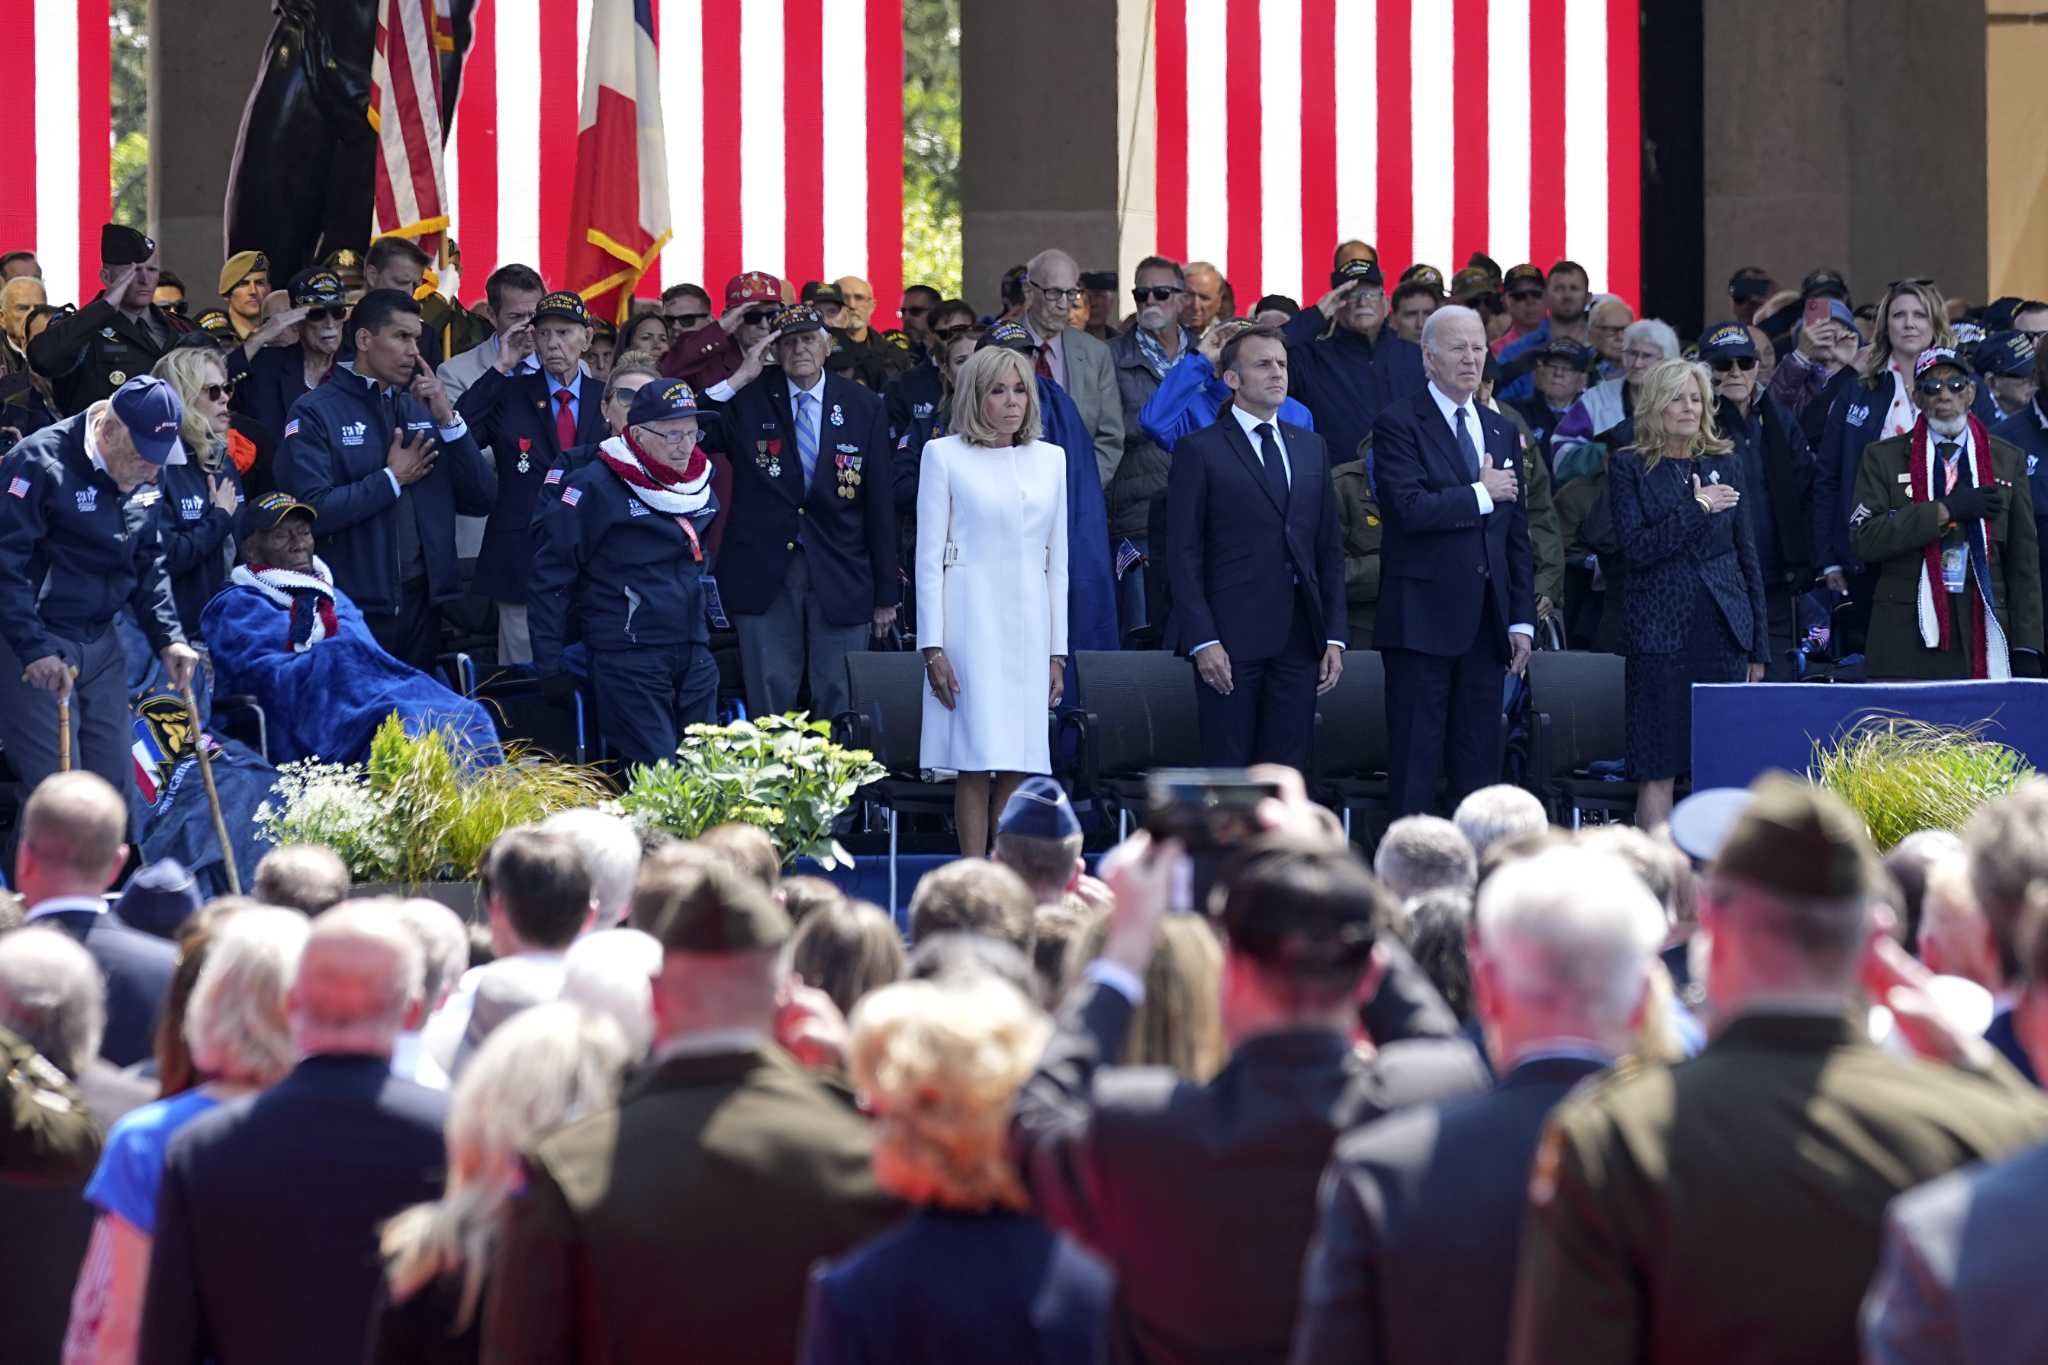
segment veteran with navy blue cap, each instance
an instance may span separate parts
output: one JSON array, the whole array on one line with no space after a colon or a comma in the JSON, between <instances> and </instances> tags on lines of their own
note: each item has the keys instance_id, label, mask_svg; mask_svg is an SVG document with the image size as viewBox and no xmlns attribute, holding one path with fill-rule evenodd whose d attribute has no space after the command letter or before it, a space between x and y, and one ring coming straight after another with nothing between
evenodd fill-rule
<instances>
[{"instance_id":1,"label":"veteran with navy blue cap","mask_svg":"<svg viewBox=\"0 0 2048 1365\"><path fill-rule=\"evenodd\" d=\"M1984 376L1997 412L1997 420L2004 420L2024 412L2031 404L2037 389L2036 369L2037 357L2034 341L2025 333L2017 330L1991 331L1978 342L1973 352L1975 367Z\"/></svg>"},{"instance_id":2,"label":"veteran with navy blue cap","mask_svg":"<svg viewBox=\"0 0 2048 1365\"><path fill-rule=\"evenodd\" d=\"M686 725L712 721L719 674L709 655L706 529L717 511L697 394L681 380L656 380L635 393L623 434L599 443L593 460L568 471L553 469L544 477L559 485L559 497L541 500L534 536L527 616L534 664L549 695L565 697L577 687L563 656L578 638L586 644L598 725L609 747L627 764L650 764L673 756Z\"/></svg>"},{"instance_id":3,"label":"veteran with navy blue cap","mask_svg":"<svg viewBox=\"0 0 2048 1365\"><path fill-rule=\"evenodd\" d=\"M1082 827L1066 794L1058 781L1046 775L1025 776L999 815L991 858L1012 868L1026 882L1037 905L1057 904L1063 894L1077 884L1084 872Z\"/></svg>"},{"instance_id":4,"label":"veteran with navy blue cap","mask_svg":"<svg viewBox=\"0 0 2048 1365\"><path fill-rule=\"evenodd\" d=\"M131 515L130 495L158 481L164 466L185 460L179 436L184 407L170 384L144 374L121 384L109 398L28 437L0 460L0 744L27 789L59 769L57 700L70 700L76 764L124 789L130 778L126 667L113 619L129 606L176 688L188 684L198 657L183 639L154 515Z\"/></svg>"},{"instance_id":5,"label":"veteran with navy blue cap","mask_svg":"<svg viewBox=\"0 0 2048 1365\"><path fill-rule=\"evenodd\" d=\"M134 228L108 223L101 231L101 294L78 310L53 317L46 328L26 348L31 369L49 383L59 411L70 417L107 398L132 376L143 375L184 336L196 330L195 324L152 303L162 270L155 241Z\"/></svg>"}]
</instances>

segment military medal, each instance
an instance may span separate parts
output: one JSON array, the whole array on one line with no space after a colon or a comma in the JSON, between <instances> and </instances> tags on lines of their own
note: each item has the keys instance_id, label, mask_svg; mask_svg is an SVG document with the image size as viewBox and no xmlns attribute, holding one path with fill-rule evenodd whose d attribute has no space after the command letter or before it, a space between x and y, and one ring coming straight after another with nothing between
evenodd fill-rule
<instances>
[{"instance_id":1,"label":"military medal","mask_svg":"<svg viewBox=\"0 0 2048 1365\"><path fill-rule=\"evenodd\" d=\"M830 416L831 424L836 427L844 425L843 413L840 405L835 403L832 408Z\"/></svg>"},{"instance_id":2,"label":"military medal","mask_svg":"<svg viewBox=\"0 0 2048 1365\"><path fill-rule=\"evenodd\" d=\"M122 371L116 370L109 373L109 382L118 387L126 382L128 376Z\"/></svg>"},{"instance_id":3,"label":"military medal","mask_svg":"<svg viewBox=\"0 0 2048 1365\"><path fill-rule=\"evenodd\" d=\"M517 473L524 475L530 472L531 464L530 457L531 439L522 436L519 440L519 456L516 466Z\"/></svg>"}]
</instances>

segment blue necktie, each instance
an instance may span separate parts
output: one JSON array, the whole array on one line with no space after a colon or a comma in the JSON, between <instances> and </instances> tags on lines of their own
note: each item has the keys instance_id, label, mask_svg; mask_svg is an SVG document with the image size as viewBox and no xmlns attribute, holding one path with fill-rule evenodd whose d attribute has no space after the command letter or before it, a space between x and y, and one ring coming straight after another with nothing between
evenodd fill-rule
<instances>
[{"instance_id":1,"label":"blue necktie","mask_svg":"<svg viewBox=\"0 0 2048 1365\"><path fill-rule=\"evenodd\" d=\"M810 392L800 392L797 397L798 404L796 437L804 487L808 489L812 483L818 455L816 400Z\"/></svg>"},{"instance_id":2,"label":"blue necktie","mask_svg":"<svg viewBox=\"0 0 2048 1365\"><path fill-rule=\"evenodd\" d=\"M1458 444L1465 459L1468 477L1476 483L1480 478L1481 466L1480 456L1467 423L1467 415L1464 407L1460 406L1455 411Z\"/></svg>"},{"instance_id":3,"label":"blue necktie","mask_svg":"<svg viewBox=\"0 0 2048 1365\"><path fill-rule=\"evenodd\" d=\"M1275 430L1271 424L1261 422L1254 428L1259 438L1261 458L1266 482L1278 506L1283 510L1287 508L1289 499L1289 486Z\"/></svg>"}]
</instances>

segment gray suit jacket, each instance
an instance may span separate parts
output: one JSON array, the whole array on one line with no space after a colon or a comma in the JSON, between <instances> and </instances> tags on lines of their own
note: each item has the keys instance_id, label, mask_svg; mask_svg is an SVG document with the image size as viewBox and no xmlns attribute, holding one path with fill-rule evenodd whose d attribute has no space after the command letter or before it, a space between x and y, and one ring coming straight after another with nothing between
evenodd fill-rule
<instances>
[{"instance_id":1,"label":"gray suit jacket","mask_svg":"<svg viewBox=\"0 0 2048 1365\"><path fill-rule=\"evenodd\" d=\"M1863 1305L1862 1335L1866 1361L1873 1365L1930 1365L1934 1362L1975 1365L2016 1365L2048 1359L2048 1297L2041 1294L2039 1230L2048 1218L2048 1146L2037 1146L2002 1161L1960 1170L1894 1198L1888 1210L1881 1263Z\"/></svg>"},{"instance_id":2,"label":"gray suit jacket","mask_svg":"<svg viewBox=\"0 0 2048 1365\"><path fill-rule=\"evenodd\" d=\"M1066 386L1093 438L1101 485L1107 490L1123 457L1125 433L1123 408L1110 349L1105 343L1082 331L1070 329L1061 334L1066 374Z\"/></svg>"}]
</instances>

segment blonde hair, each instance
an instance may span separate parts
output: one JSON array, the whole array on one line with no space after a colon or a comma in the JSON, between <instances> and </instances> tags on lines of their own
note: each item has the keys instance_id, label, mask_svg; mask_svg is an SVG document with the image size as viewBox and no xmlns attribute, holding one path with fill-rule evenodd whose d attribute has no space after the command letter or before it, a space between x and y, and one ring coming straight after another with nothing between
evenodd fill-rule
<instances>
[{"instance_id":1,"label":"blonde hair","mask_svg":"<svg viewBox=\"0 0 2048 1365\"><path fill-rule=\"evenodd\" d=\"M1664 408L1678 397L1688 382L1697 387L1703 402L1700 428L1688 443L1687 456L1724 454L1733 448L1732 442L1720 434L1714 419L1714 391L1709 367L1697 362L1676 358L1660 362L1647 372L1636 394L1633 416L1635 434L1632 448L1638 452L1646 469L1654 469L1666 456L1666 435L1663 424Z\"/></svg>"},{"instance_id":2,"label":"blonde hair","mask_svg":"<svg viewBox=\"0 0 2048 1365\"><path fill-rule=\"evenodd\" d=\"M404 1302L438 1276L460 1274L463 1289L455 1327L463 1330L474 1317L505 1206L520 1180L520 1152L556 1128L615 1103L627 1058L627 1045L616 1023L563 1000L526 1008L492 1032L470 1060L454 1090L445 1129L449 1186L443 1199L407 1208L384 1224L380 1244L393 1303Z\"/></svg>"},{"instance_id":3,"label":"blonde hair","mask_svg":"<svg viewBox=\"0 0 2048 1365\"><path fill-rule=\"evenodd\" d=\"M909 981L889 985L862 999L851 1020L849 1062L854 1081L875 1118L874 1173L879 1186L914 1203L975 1211L996 1207L1024 1209L1027 1199L1006 1152L1011 1101L1036 1066L1052 1029L1048 1016L1008 983L987 975L947 981Z\"/></svg>"},{"instance_id":4,"label":"blonde hair","mask_svg":"<svg viewBox=\"0 0 2048 1365\"><path fill-rule=\"evenodd\" d=\"M1892 304L1899 298L1909 294L1917 297L1929 313L1931 331L1928 347L1955 347L1956 341L1948 316L1946 300L1933 285L1911 280L1903 280L1895 283L1888 289L1879 304L1868 357L1862 373L1865 382L1874 382L1887 373L1894 354L1889 333L1889 314ZM1913 376L1907 376L1909 387Z\"/></svg>"},{"instance_id":5,"label":"blonde hair","mask_svg":"<svg viewBox=\"0 0 2048 1365\"><path fill-rule=\"evenodd\" d=\"M1219 1002L1223 949L1208 921L1200 915L1169 915L1162 923L1158 946L1145 971L1143 1002L1133 1011L1120 1060L1131 1065L1164 1066L1197 1083L1208 1081L1222 1066L1226 1053ZM1085 964L1100 956L1107 939L1107 915L1098 917L1084 932L1069 959L1068 979L1077 981Z\"/></svg>"},{"instance_id":6,"label":"blonde hair","mask_svg":"<svg viewBox=\"0 0 2048 1365\"><path fill-rule=\"evenodd\" d=\"M1023 445L1039 440L1043 432L1036 376L1022 353L997 345L979 350L962 365L956 377L951 430L977 446L996 447L1004 444ZM1024 421L1015 435L1006 439L989 427L982 415L983 402L998 382L1010 378L1020 379L1026 390L1026 407Z\"/></svg>"},{"instance_id":7,"label":"blonde hair","mask_svg":"<svg viewBox=\"0 0 2048 1365\"><path fill-rule=\"evenodd\" d=\"M270 1085L290 1070L295 1055L287 1016L286 997L311 927L308 918L296 910L263 906L234 912L213 931L185 1013L183 1029L194 1067L200 1075Z\"/></svg>"},{"instance_id":8,"label":"blonde hair","mask_svg":"<svg viewBox=\"0 0 2048 1365\"><path fill-rule=\"evenodd\" d=\"M165 381L177 392L183 406L183 416L179 433L182 444L208 469L218 469L218 463L214 453L217 440L208 419L196 410L194 402L209 382L208 368L220 371L220 382L225 384L227 377L226 362L215 349L192 346L175 348L160 358L151 369L152 375Z\"/></svg>"}]
</instances>

